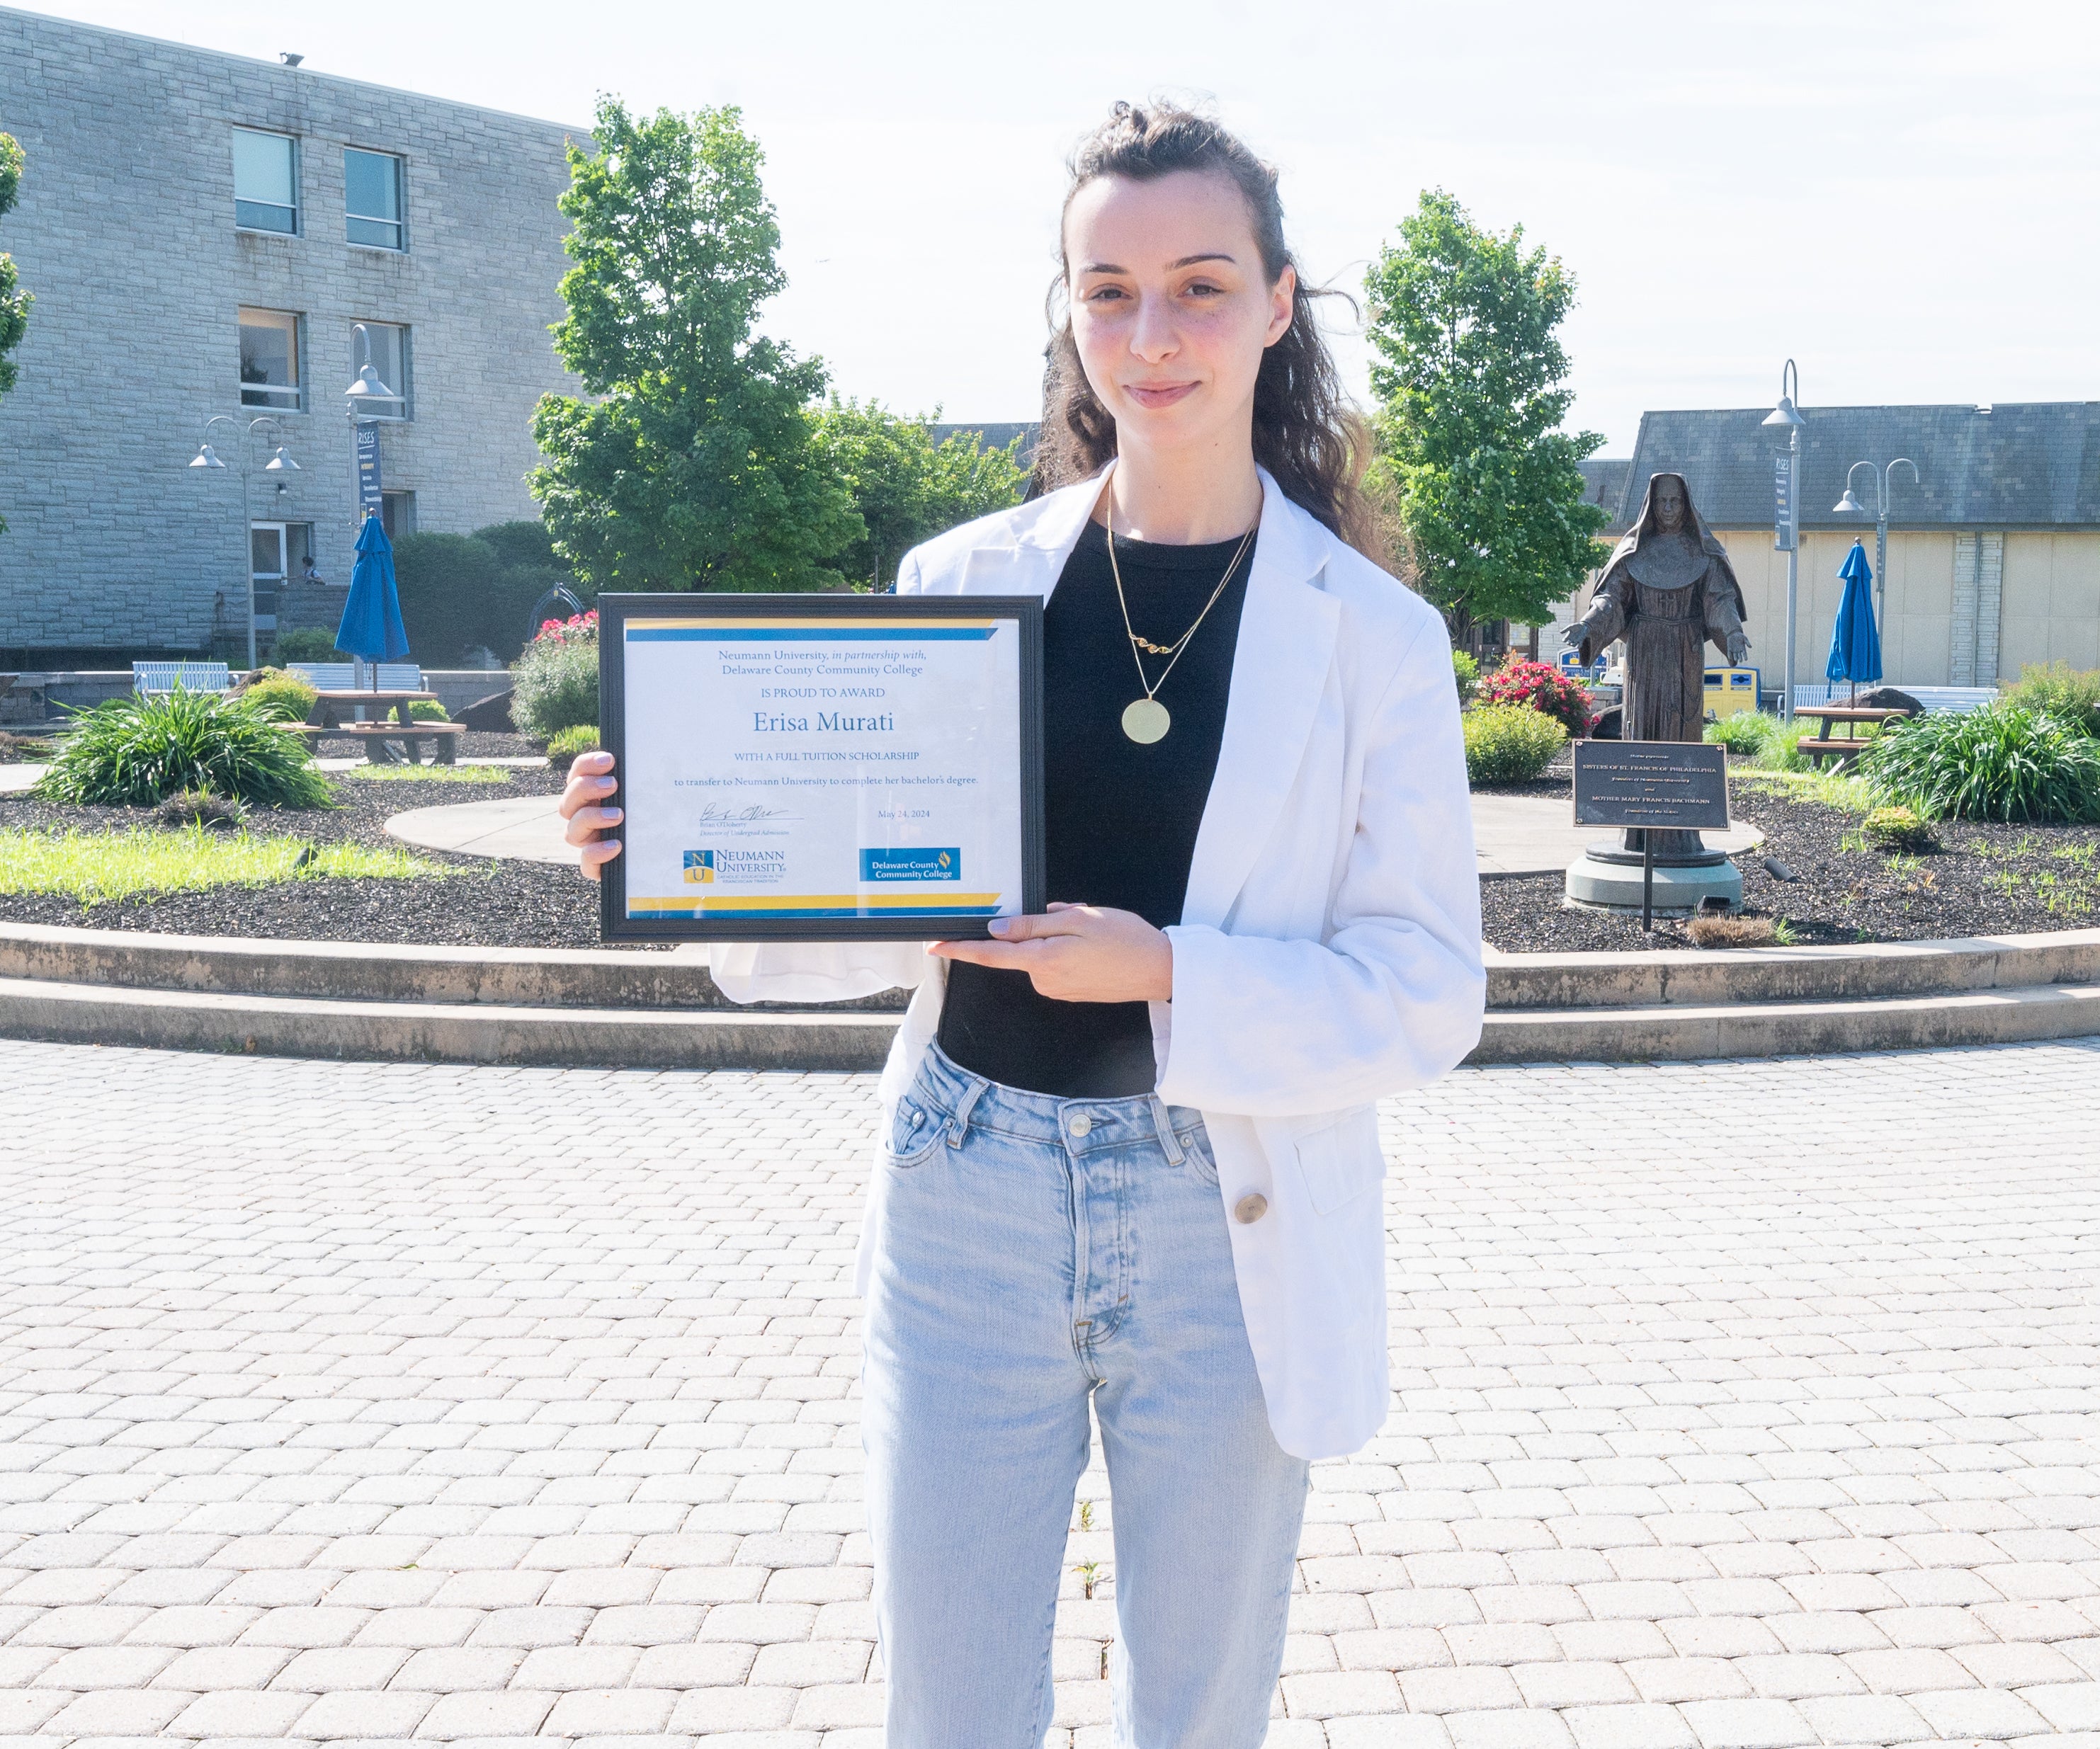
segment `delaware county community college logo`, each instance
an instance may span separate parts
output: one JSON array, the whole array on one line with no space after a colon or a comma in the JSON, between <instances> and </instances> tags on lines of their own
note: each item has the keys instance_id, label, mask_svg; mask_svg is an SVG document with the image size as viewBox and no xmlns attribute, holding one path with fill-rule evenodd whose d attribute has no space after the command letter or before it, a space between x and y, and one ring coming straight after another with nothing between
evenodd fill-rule
<instances>
[{"instance_id":1,"label":"delaware county community college logo","mask_svg":"<svg viewBox=\"0 0 2100 1749\"><path fill-rule=\"evenodd\" d=\"M683 854L683 880L688 883L714 883L717 878L715 851L709 849L686 850Z\"/></svg>"},{"instance_id":2,"label":"delaware county community college logo","mask_svg":"<svg viewBox=\"0 0 2100 1749\"><path fill-rule=\"evenodd\" d=\"M863 883L898 881L919 882L960 880L960 850L956 847L860 850L861 879Z\"/></svg>"}]
</instances>

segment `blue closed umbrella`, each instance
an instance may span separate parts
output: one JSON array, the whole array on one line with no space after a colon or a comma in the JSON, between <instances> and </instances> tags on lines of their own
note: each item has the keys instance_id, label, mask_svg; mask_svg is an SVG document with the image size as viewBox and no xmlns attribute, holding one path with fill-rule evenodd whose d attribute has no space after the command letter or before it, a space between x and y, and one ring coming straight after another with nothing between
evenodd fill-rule
<instances>
[{"instance_id":1,"label":"blue closed umbrella","mask_svg":"<svg viewBox=\"0 0 2100 1749\"><path fill-rule=\"evenodd\" d=\"M391 548L378 517L367 515L356 543L357 557L341 623L335 639L338 648L374 663L373 688L377 689L377 664L382 661L397 661L409 653L409 644L401 618Z\"/></svg>"},{"instance_id":2,"label":"blue closed umbrella","mask_svg":"<svg viewBox=\"0 0 2100 1749\"><path fill-rule=\"evenodd\" d=\"M1878 681L1882 676L1881 645L1875 619L1872 589L1873 571L1860 541L1855 540L1838 574L1846 584L1835 623L1825 676L1831 681L1850 680L1855 698L1859 681Z\"/></svg>"}]
</instances>

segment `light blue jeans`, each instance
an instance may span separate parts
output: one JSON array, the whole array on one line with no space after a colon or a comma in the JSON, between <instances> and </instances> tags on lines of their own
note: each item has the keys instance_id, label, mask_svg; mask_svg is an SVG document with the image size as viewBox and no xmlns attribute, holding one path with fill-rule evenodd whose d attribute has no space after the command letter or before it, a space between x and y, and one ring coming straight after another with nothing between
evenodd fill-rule
<instances>
[{"instance_id":1,"label":"light blue jeans","mask_svg":"<svg viewBox=\"0 0 2100 1749\"><path fill-rule=\"evenodd\" d=\"M1112 1491L1114 1591L1119 1632L1111 1664L1116 1749L1254 1749L1264 1738L1281 1659L1308 1466L1282 1450L1271 1433L1241 1313L1216 1168L1199 1113L1145 1096L1071 1100L1014 1090L960 1069L933 1046L894 1117L867 1308L864 1427L878 1633L886 1672L888 1749L1037 1749L1052 1718L1052 1623L1076 1484L1089 1456L1089 1400L1099 1422Z\"/></svg>"}]
</instances>

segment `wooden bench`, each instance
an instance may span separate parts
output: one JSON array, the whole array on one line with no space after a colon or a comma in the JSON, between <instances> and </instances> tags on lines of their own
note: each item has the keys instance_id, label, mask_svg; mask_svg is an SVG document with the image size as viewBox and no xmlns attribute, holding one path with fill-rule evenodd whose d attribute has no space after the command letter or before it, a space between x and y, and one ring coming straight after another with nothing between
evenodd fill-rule
<instances>
[{"instance_id":1,"label":"wooden bench","mask_svg":"<svg viewBox=\"0 0 2100 1749\"><path fill-rule=\"evenodd\" d=\"M465 725L453 722L421 721L407 725L383 721L326 725L305 724L298 729L315 743L333 737L350 738L364 742L368 762L378 764L397 763L386 743L399 742L408 750L409 764L424 763L449 765L457 764L458 738L468 732ZM429 760L419 760L420 749L427 742L433 756Z\"/></svg>"}]
</instances>

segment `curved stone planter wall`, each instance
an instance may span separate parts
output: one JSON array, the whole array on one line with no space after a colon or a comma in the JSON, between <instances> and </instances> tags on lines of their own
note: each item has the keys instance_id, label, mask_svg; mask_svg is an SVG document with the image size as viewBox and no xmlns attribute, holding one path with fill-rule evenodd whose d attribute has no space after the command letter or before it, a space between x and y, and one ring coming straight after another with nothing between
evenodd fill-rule
<instances>
[{"instance_id":1,"label":"curved stone planter wall","mask_svg":"<svg viewBox=\"0 0 2100 1749\"><path fill-rule=\"evenodd\" d=\"M245 941L0 923L0 1036L302 1055L591 1066L859 1070L879 1067L894 1031L899 993L820 1010L730 1007L711 983L703 952L492 949ZM1860 947L1514 956L1489 952L1488 1022L1471 1062L1679 1060L1975 1044L2100 1033L2100 930Z\"/></svg>"}]
</instances>

